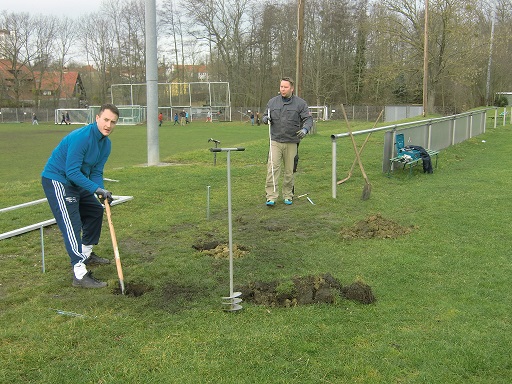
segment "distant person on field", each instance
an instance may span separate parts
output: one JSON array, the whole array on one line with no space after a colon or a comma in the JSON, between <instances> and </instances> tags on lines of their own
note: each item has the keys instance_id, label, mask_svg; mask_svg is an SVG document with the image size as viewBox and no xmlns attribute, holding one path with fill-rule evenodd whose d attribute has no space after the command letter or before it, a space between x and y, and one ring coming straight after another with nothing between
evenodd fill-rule
<instances>
[{"instance_id":1,"label":"distant person on field","mask_svg":"<svg viewBox=\"0 0 512 384\"><path fill-rule=\"evenodd\" d=\"M66 124L70 125L71 124L70 119L69 112L66 112L65 118Z\"/></svg>"},{"instance_id":2,"label":"distant person on field","mask_svg":"<svg viewBox=\"0 0 512 384\"><path fill-rule=\"evenodd\" d=\"M255 117L254 113L252 111L250 117L252 127L254 125Z\"/></svg>"},{"instance_id":3,"label":"distant person on field","mask_svg":"<svg viewBox=\"0 0 512 384\"><path fill-rule=\"evenodd\" d=\"M183 127L185 125L186 121L186 114L185 110L183 110L179 113L180 119L180 123Z\"/></svg>"},{"instance_id":4,"label":"distant person on field","mask_svg":"<svg viewBox=\"0 0 512 384\"><path fill-rule=\"evenodd\" d=\"M103 178L104 166L111 152L111 142L108 136L113 132L119 118L119 110L115 105L109 104L102 105L94 123L75 130L65 136L53 151L42 172L42 186L53 214L63 237L65 246L70 259L73 272L72 286L86 288L101 288L107 285L93 277L91 271L87 271L87 266L109 264L110 260L99 257L92 250L94 245L98 244L101 232L103 219L103 207L98 198L105 204L112 204L112 193L104 189Z\"/></svg>"},{"instance_id":5,"label":"distant person on field","mask_svg":"<svg viewBox=\"0 0 512 384\"><path fill-rule=\"evenodd\" d=\"M256 114L256 120L257 126L260 126L261 122L260 118L260 114L259 110Z\"/></svg>"},{"instance_id":6,"label":"distant person on field","mask_svg":"<svg viewBox=\"0 0 512 384\"><path fill-rule=\"evenodd\" d=\"M212 122L212 113L211 108L209 111L208 109L207 116L206 122Z\"/></svg>"},{"instance_id":7,"label":"distant person on field","mask_svg":"<svg viewBox=\"0 0 512 384\"><path fill-rule=\"evenodd\" d=\"M66 116L63 112L62 114L62 118L60 123L62 126L63 122L65 124L67 124L66 120Z\"/></svg>"},{"instance_id":8,"label":"distant person on field","mask_svg":"<svg viewBox=\"0 0 512 384\"><path fill-rule=\"evenodd\" d=\"M293 202L294 184L294 160L297 154L298 144L312 128L313 121L306 101L297 96L293 95L294 83L290 77L282 77L280 84L280 94L269 100L262 120L264 124L270 123L269 133L270 137L270 147L268 159L265 189L266 193L266 206L273 206L279 195L278 182L281 172L281 163L283 163L284 169L282 192L285 204L290 206Z\"/></svg>"},{"instance_id":9,"label":"distant person on field","mask_svg":"<svg viewBox=\"0 0 512 384\"><path fill-rule=\"evenodd\" d=\"M186 118L186 124L190 123L189 122L189 114L187 111L185 116Z\"/></svg>"},{"instance_id":10,"label":"distant person on field","mask_svg":"<svg viewBox=\"0 0 512 384\"><path fill-rule=\"evenodd\" d=\"M175 113L174 116L174 125L177 125L178 123L179 118L178 113Z\"/></svg>"},{"instance_id":11,"label":"distant person on field","mask_svg":"<svg viewBox=\"0 0 512 384\"><path fill-rule=\"evenodd\" d=\"M38 122L38 121L37 117L35 113L33 113L32 116L32 125L39 125Z\"/></svg>"},{"instance_id":12,"label":"distant person on field","mask_svg":"<svg viewBox=\"0 0 512 384\"><path fill-rule=\"evenodd\" d=\"M158 116L159 124L159 126L162 126L163 120L163 114L160 112Z\"/></svg>"}]
</instances>

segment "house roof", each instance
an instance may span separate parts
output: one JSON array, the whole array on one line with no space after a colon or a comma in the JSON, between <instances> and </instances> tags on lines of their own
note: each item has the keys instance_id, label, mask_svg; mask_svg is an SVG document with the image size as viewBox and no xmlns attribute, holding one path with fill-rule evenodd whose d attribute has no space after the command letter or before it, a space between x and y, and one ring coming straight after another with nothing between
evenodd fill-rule
<instances>
[{"instance_id":1,"label":"house roof","mask_svg":"<svg viewBox=\"0 0 512 384\"><path fill-rule=\"evenodd\" d=\"M14 71L18 71L18 79L26 79L31 78L31 74L29 70L26 66L22 64L17 64L13 69L13 64L11 60L5 59L0 59L0 72L1 80L11 82L15 79L15 75Z\"/></svg>"},{"instance_id":2,"label":"house roof","mask_svg":"<svg viewBox=\"0 0 512 384\"><path fill-rule=\"evenodd\" d=\"M85 95L83 88L81 79L78 71L66 71L61 73L57 71L47 72L42 73L38 71L31 73L26 65L18 64L14 70L11 60L5 59L0 59L0 84L6 92L6 96L13 99L15 86L18 86L17 90L19 100L33 100L34 90L41 91L43 95L54 96L58 90L60 99L68 99L76 97L79 95Z\"/></svg>"},{"instance_id":3,"label":"house roof","mask_svg":"<svg viewBox=\"0 0 512 384\"><path fill-rule=\"evenodd\" d=\"M55 91L59 89L60 79L60 72L47 72L43 73L42 78L40 72L35 72L36 85L36 89L40 89L42 91ZM75 71L70 71L62 73L62 80L60 96L62 98L70 98L74 96L75 86L80 81L79 77L79 73Z\"/></svg>"}]
</instances>

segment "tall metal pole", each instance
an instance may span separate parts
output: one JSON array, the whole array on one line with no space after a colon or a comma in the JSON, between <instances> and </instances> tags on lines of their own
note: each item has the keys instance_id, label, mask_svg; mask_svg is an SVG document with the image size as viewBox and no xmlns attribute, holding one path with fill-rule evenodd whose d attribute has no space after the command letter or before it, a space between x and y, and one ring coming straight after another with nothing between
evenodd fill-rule
<instances>
[{"instance_id":1,"label":"tall metal pole","mask_svg":"<svg viewBox=\"0 0 512 384\"><path fill-rule=\"evenodd\" d=\"M295 90L295 94L301 98L302 92L302 85L303 63L303 49L304 27L304 6L305 0L298 0L298 23L297 36L296 59L296 67Z\"/></svg>"},{"instance_id":2,"label":"tall metal pole","mask_svg":"<svg viewBox=\"0 0 512 384\"><path fill-rule=\"evenodd\" d=\"M157 50L156 17L156 0L146 0L145 3L146 50L146 74L147 96L147 135L148 157L148 166L159 165L158 108L158 73Z\"/></svg>"},{"instance_id":3,"label":"tall metal pole","mask_svg":"<svg viewBox=\"0 0 512 384\"><path fill-rule=\"evenodd\" d=\"M492 58L493 48L494 34L496 15L496 6L494 5L492 21L491 28L491 33L490 42L489 55L487 72L486 91L486 105L488 106L492 104L492 102L490 99L490 90L491 74Z\"/></svg>"},{"instance_id":4,"label":"tall metal pole","mask_svg":"<svg viewBox=\"0 0 512 384\"><path fill-rule=\"evenodd\" d=\"M428 0L425 0L425 9L424 32L424 49L423 82L423 116L427 116L428 100Z\"/></svg>"}]
</instances>

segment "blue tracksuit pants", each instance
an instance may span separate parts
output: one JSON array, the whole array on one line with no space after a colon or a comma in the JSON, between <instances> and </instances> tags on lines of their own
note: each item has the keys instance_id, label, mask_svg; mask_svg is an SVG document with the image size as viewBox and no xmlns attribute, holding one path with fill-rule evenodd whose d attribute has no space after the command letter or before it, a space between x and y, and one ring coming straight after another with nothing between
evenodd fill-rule
<instances>
[{"instance_id":1,"label":"blue tracksuit pants","mask_svg":"<svg viewBox=\"0 0 512 384\"><path fill-rule=\"evenodd\" d=\"M82 253L82 244L91 245L97 245L100 238L103 216L103 206L97 199L95 195L82 188L63 184L63 183L43 177L42 180L42 186L53 214L63 237L66 249L70 258L72 267L79 262L83 262L86 258Z\"/></svg>"}]
</instances>

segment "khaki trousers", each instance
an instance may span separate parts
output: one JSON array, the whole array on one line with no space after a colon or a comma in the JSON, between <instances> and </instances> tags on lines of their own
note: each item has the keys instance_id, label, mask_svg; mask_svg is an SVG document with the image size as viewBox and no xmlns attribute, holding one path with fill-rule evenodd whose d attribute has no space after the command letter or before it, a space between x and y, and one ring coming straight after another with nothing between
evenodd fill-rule
<instances>
[{"instance_id":1,"label":"khaki trousers","mask_svg":"<svg viewBox=\"0 0 512 384\"><path fill-rule=\"evenodd\" d=\"M294 174L293 171L294 163L294 159L297 153L297 143L280 143L272 140L268 158L267 169L266 185L265 189L266 193L266 199L275 201L279 196L278 182L283 164L283 178L282 193L283 199L293 199Z\"/></svg>"}]
</instances>

